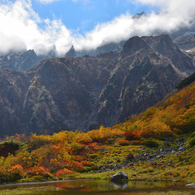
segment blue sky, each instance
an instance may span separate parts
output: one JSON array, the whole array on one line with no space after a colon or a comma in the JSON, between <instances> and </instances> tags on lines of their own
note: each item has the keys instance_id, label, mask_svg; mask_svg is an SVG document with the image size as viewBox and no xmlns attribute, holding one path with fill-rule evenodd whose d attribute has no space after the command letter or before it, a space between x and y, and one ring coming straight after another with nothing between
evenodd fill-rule
<instances>
[{"instance_id":1,"label":"blue sky","mask_svg":"<svg viewBox=\"0 0 195 195\"><path fill-rule=\"evenodd\" d=\"M76 50L87 49L94 49L103 44L111 42L117 42L128 39L133 36L144 36L155 35L155 32L169 33L177 30L183 26L189 26L189 21L194 20L195 12L195 4L194 0L109 0L0 0L0 53L7 53L11 51L21 51L30 49L34 49L37 54L44 54L55 49L56 55L64 55L73 44ZM145 11L148 15L137 19L133 19L133 15Z\"/></svg>"},{"instance_id":2,"label":"blue sky","mask_svg":"<svg viewBox=\"0 0 195 195\"><path fill-rule=\"evenodd\" d=\"M65 24L68 29L76 30L83 35L87 32L93 30L97 24L106 22L111 21L122 14L128 13L132 15L144 11L148 14L154 11L156 12L160 10L153 6L149 6L139 3L134 3L130 1L129 2L124 0L120 1L114 0L106 0L108 1L103 0L83 1L75 1L67 0L55 1L52 3L42 3L36 0L37 1L32 1L32 7L34 11L38 13L41 18L47 18L52 19L56 18L61 20L63 24Z\"/></svg>"}]
</instances>

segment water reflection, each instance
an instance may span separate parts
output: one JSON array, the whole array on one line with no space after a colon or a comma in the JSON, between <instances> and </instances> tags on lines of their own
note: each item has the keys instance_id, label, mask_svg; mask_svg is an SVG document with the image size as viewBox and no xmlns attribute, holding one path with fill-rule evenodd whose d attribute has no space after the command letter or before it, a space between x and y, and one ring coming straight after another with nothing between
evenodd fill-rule
<instances>
[{"instance_id":1,"label":"water reflection","mask_svg":"<svg viewBox=\"0 0 195 195\"><path fill-rule=\"evenodd\" d=\"M40 191L47 191L46 195L57 195L62 194L66 195L81 194L93 194L101 193L102 195L115 194L119 195L123 195L127 193L132 193L138 191L143 191L145 192L149 190L151 191L155 191L160 189L163 190L173 190L184 189L185 185L184 183L174 182L168 181L170 182L160 181L156 182L138 181L132 181L116 182L105 180L73 180L71 181L62 181L54 182L40 183L42 182L35 184L35 183L19 185L8 185L0 186L0 189L2 189L27 188L28 186L29 189L33 187L40 188ZM49 188L52 188L52 190L48 191Z\"/></svg>"},{"instance_id":2,"label":"water reflection","mask_svg":"<svg viewBox=\"0 0 195 195\"><path fill-rule=\"evenodd\" d=\"M118 189L123 190L128 188L128 181L123 181L119 182L115 181L113 181L111 182L114 187L114 188Z\"/></svg>"},{"instance_id":3,"label":"water reflection","mask_svg":"<svg viewBox=\"0 0 195 195\"><path fill-rule=\"evenodd\" d=\"M168 182L162 181L155 182L139 181L129 181L117 182L101 180L79 180L77 181L71 181L56 183L56 186L64 190L68 191L72 191L76 192L81 191L79 192L90 191L94 192L111 191L118 191L116 190L125 191L134 191L143 190L162 189L164 188L169 189L178 189L178 187L179 187L183 188L185 185L184 183L167 181Z\"/></svg>"}]
</instances>

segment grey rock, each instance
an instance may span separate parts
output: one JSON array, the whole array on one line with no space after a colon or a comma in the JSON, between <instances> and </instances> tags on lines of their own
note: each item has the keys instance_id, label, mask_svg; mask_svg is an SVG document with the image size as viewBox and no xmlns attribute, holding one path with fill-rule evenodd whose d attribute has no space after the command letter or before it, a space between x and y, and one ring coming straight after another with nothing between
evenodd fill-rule
<instances>
[{"instance_id":1,"label":"grey rock","mask_svg":"<svg viewBox=\"0 0 195 195\"><path fill-rule=\"evenodd\" d=\"M186 157L185 162L189 162L188 157L187 159Z\"/></svg>"},{"instance_id":2,"label":"grey rock","mask_svg":"<svg viewBox=\"0 0 195 195\"><path fill-rule=\"evenodd\" d=\"M169 142L165 141L164 142L164 146L170 147L170 146Z\"/></svg>"},{"instance_id":3,"label":"grey rock","mask_svg":"<svg viewBox=\"0 0 195 195\"><path fill-rule=\"evenodd\" d=\"M195 184L193 183L189 183L191 184L186 184L186 187L195 187Z\"/></svg>"},{"instance_id":4,"label":"grey rock","mask_svg":"<svg viewBox=\"0 0 195 195\"><path fill-rule=\"evenodd\" d=\"M103 165L98 165L98 168L101 169L103 168Z\"/></svg>"},{"instance_id":5,"label":"grey rock","mask_svg":"<svg viewBox=\"0 0 195 195\"><path fill-rule=\"evenodd\" d=\"M113 175L110 179L111 181L124 180L128 180L128 177L126 173L124 172L117 172L117 173Z\"/></svg>"},{"instance_id":6,"label":"grey rock","mask_svg":"<svg viewBox=\"0 0 195 195\"><path fill-rule=\"evenodd\" d=\"M181 138L180 137L179 142L185 142L185 138Z\"/></svg>"},{"instance_id":7,"label":"grey rock","mask_svg":"<svg viewBox=\"0 0 195 195\"><path fill-rule=\"evenodd\" d=\"M134 159L134 157L132 153L129 153L125 158L125 160L130 161ZM136 158L138 157L137 155Z\"/></svg>"}]
</instances>

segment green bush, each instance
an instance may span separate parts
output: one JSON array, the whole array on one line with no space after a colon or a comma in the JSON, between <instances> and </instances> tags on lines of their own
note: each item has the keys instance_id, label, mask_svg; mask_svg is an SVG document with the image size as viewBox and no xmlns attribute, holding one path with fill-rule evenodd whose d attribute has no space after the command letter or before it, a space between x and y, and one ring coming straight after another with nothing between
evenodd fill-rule
<instances>
[{"instance_id":1,"label":"green bush","mask_svg":"<svg viewBox=\"0 0 195 195\"><path fill-rule=\"evenodd\" d=\"M189 146L192 147L195 145L195 138L192 138L189 142Z\"/></svg>"},{"instance_id":2,"label":"green bush","mask_svg":"<svg viewBox=\"0 0 195 195\"><path fill-rule=\"evenodd\" d=\"M90 154L90 160L97 159L98 157L99 159L98 154Z\"/></svg>"},{"instance_id":3,"label":"green bush","mask_svg":"<svg viewBox=\"0 0 195 195\"><path fill-rule=\"evenodd\" d=\"M152 140L147 140L143 142L144 145L150 148L154 148L159 146L159 145L156 141Z\"/></svg>"},{"instance_id":4,"label":"green bush","mask_svg":"<svg viewBox=\"0 0 195 195\"><path fill-rule=\"evenodd\" d=\"M190 134L189 138L194 138L195 136L195 132L194 132Z\"/></svg>"}]
</instances>

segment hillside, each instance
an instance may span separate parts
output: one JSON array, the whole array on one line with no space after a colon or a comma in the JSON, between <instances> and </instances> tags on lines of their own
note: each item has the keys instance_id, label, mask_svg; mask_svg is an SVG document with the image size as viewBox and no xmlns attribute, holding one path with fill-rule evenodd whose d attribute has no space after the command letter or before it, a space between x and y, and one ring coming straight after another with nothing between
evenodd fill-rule
<instances>
[{"instance_id":1,"label":"hillside","mask_svg":"<svg viewBox=\"0 0 195 195\"><path fill-rule=\"evenodd\" d=\"M194 170L195 166L195 132L195 82L194 82L177 92L172 92L155 106L148 109L137 116L135 115L123 123L119 123L110 128L106 128L102 126L97 130L92 130L87 132L77 131L76 132L64 131L51 135L39 135L33 134L27 137L23 135L17 135L7 138L0 143L0 175L3 182L19 180L21 182L28 181L51 180L59 178L110 178L111 175L120 170L125 171L132 180L140 179L163 180L175 180L193 182L195 178Z\"/></svg>"},{"instance_id":2,"label":"hillside","mask_svg":"<svg viewBox=\"0 0 195 195\"><path fill-rule=\"evenodd\" d=\"M137 114L154 105L176 86L181 80L195 71L195 67L193 63L192 57L184 53L175 45L167 35L154 37L134 37L125 42L122 52L113 52L102 54L96 57L85 56L81 58L66 57L62 58L50 58L42 61L38 64L25 72L11 71L7 69L0 70L0 81L1 85L0 98L0 112L1 136L26 133L49 134L63 130L81 130L85 131L98 128L102 125L108 127L124 120L131 115Z\"/></svg>"}]
</instances>

